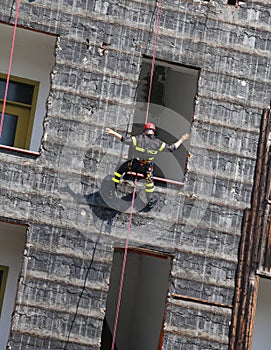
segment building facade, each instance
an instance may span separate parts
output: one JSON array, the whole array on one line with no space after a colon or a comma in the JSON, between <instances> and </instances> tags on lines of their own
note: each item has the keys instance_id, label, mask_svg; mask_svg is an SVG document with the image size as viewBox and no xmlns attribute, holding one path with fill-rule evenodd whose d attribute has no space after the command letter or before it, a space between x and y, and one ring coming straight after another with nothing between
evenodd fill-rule
<instances>
[{"instance_id":1,"label":"building facade","mask_svg":"<svg viewBox=\"0 0 271 350\"><path fill-rule=\"evenodd\" d=\"M96 0L18 1L2 0L0 16L1 57L0 62L0 103L5 109L1 124L0 149L1 169L0 200L0 349L24 350L69 349L111 349L115 332L115 349L212 350L262 350L270 341L269 332L264 330L264 324L268 324L268 296L270 271L269 198L270 61L271 5L268 0L247 1L207 0ZM187 131L191 138L175 153L160 153L155 170L158 201L152 210L145 210L144 181L138 180L135 204L131 198L134 188L129 178L122 181L118 200L112 200L109 195L111 177L117 165L127 159L132 151L104 133L107 126L121 133L141 132L146 116L158 126L158 137L171 144ZM9 76L9 83L6 95L6 81ZM150 86L152 94L148 104Z\"/></svg>"}]
</instances>

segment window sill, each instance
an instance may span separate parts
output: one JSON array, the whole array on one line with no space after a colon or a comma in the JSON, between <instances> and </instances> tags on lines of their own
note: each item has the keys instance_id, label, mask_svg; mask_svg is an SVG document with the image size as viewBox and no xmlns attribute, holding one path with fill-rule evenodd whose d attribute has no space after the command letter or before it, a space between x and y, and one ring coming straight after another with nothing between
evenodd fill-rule
<instances>
[{"instance_id":1,"label":"window sill","mask_svg":"<svg viewBox=\"0 0 271 350\"><path fill-rule=\"evenodd\" d=\"M3 153L12 154L26 156L24 157L37 158L39 155L40 157L40 152L37 152L24 149L14 147L3 145L0 144L0 153Z\"/></svg>"}]
</instances>

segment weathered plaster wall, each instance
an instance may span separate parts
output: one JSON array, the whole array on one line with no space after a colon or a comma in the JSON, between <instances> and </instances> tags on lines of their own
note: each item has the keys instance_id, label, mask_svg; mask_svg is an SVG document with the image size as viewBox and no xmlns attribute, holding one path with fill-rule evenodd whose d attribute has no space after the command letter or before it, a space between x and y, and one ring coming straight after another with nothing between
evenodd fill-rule
<instances>
[{"instance_id":1,"label":"weathered plaster wall","mask_svg":"<svg viewBox=\"0 0 271 350\"><path fill-rule=\"evenodd\" d=\"M83 0L36 1L31 3L25 0L21 4L19 25L59 35L56 51L56 63L51 76L52 81L41 154L36 160L10 154L0 154L1 184L0 216L5 220L18 220L29 224L28 241L19 288L11 339L12 349L36 350L41 349L63 349L70 331L69 349L98 349L99 345L114 245L123 244L126 236L128 215L104 209L98 192L104 176L111 173L118 161L122 146L104 136L104 126L119 126L123 130L131 117L142 55L152 55L152 24L155 1L145 0ZM271 4L266 0L243 4L239 9L225 4L226 0L209 1L164 0L157 58L201 68L197 101L191 133L191 148L185 187L181 190L168 190L166 200L149 213L136 213L133 219L130 244L141 247L147 247L175 254L169 292L208 301L206 305L190 301L178 300L169 296L163 349L212 349L223 350L227 348L238 256L238 248L244 207L249 207L262 109L270 102L270 20ZM11 10L11 1L3 0L0 20L7 23ZM87 282L75 319L76 306L86 278ZM105 55L100 55L103 42L110 45Z\"/></svg>"}]
</instances>

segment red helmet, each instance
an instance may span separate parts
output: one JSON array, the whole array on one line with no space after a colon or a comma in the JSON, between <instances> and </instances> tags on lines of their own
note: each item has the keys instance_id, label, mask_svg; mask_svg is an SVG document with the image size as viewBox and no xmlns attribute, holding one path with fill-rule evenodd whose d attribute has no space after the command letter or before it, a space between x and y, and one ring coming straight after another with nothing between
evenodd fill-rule
<instances>
[{"instance_id":1,"label":"red helmet","mask_svg":"<svg viewBox=\"0 0 271 350\"><path fill-rule=\"evenodd\" d=\"M144 126L144 131L148 129L150 129L154 131L155 133L156 129L156 128L155 124L151 123L146 123Z\"/></svg>"}]
</instances>

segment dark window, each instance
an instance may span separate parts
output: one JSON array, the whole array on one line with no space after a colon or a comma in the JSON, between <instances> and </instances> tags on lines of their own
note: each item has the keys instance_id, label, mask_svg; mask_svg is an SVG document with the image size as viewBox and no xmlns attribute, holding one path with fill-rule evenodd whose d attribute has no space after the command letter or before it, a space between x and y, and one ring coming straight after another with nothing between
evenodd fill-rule
<instances>
[{"instance_id":1,"label":"dark window","mask_svg":"<svg viewBox=\"0 0 271 350\"><path fill-rule=\"evenodd\" d=\"M0 138L0 144L6 145L9 146L13 146L14 144L15 137L17 124L18 117L13 115L8 114L4 114L3 130L2 134Z\"/></svg>"},{"instance_id":2,"label":"dark window","mask_svg":"<svg viewBox=\"0 0 271 350\"><path fill-rule=\"evenodd\" d=\"M33 96L34 86L32 85L16 82L14 82L10 81L9 84L8 89L7 100L11 101L25 104L30 105L32 104L32 100ZM0 79L0 99L4 99L4 95L6 87L6 80L4 79Z\"/></svg>"}]
</instances>

